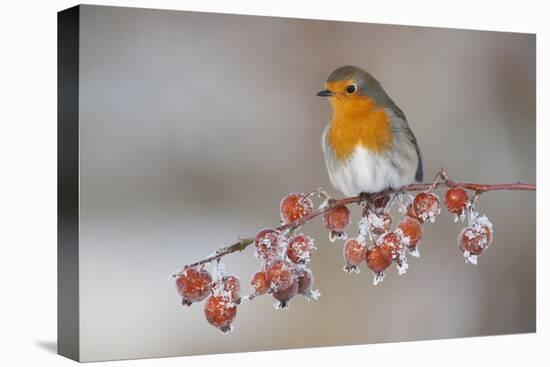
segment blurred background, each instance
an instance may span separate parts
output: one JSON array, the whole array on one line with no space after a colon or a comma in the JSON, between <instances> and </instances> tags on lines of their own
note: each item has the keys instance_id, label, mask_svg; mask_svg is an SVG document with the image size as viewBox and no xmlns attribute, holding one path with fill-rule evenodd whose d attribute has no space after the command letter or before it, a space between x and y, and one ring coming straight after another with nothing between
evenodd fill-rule
<instances>
[{"instance_id":1,"label":"blurred background","mask_svg":"<svg viewBox=\"0 0 550 367\"><path fill-rule=\"evenodd\" d=\"M322 297L314 303L296 297L287 311L274 311L274 299L267 295L240 305L232 334L224 335L206 322L201 304L183 307L169 274L242 237L253 236L260 228L279 224L278 203L286 193L321 188L340 198L328 180L320 145L322 131L331 116L328 100L314 96L334 68L351 63L371 72L405 113L423 151L426 180L430 180L442 165L454 179L486 183L535 181L535 35L185 12L174 11L86 6L81 7L80 94L80 279L81 359L98 360L251 351L535 332L535 192L489 192L478 201L478 209L489 216L495 229L493 246L479 258L479 266L466 265L456 243L461 226L445 211L434 224L425 224L420 259L411 258L408 274L399 276L393 266L382 284L372 286L372 274L364 266L360 275L343 273L342 242L330 243L320 220L310 223L302 230L315 238L317 248L310 265ZM225 258L226 270L241 277L243 291L259 265L251 249ZM356 229L359 211L355 206L351 233Z\"/></svg>"}]
</instances>

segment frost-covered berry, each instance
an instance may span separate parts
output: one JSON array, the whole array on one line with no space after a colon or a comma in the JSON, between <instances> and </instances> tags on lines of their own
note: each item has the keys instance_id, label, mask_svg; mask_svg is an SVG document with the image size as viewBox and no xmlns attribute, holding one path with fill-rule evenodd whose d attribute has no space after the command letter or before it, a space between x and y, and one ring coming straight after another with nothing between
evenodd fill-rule
<instances>
[{"instance_id":1,"label":"frost-covered berry","mask_svg":"<svg viewBox=\"0 0 550 367\"><path fill-rule=\"evenodd\" d=\"M421 223L424 223L425 221L415 213L412 203L408 205L406 209L406 216L413 218L417 220Z\"/></svg>"},{"instance_id":2,"label":"frost-covered berry","mask_svg":"<svg viewBox=\"0 0 550 367\"><path fill-rule=\"evenodd\" d=\"M339 232L343 232L350 223L350 212L348 208L344 205L339 205L328 211L323 214L323 220L324 226L328 229L332 231Z\"/></svg>"},{"instance_id":3,"label":"frost-covered berry","mask_svg":"<svg viewBox=\"0 0 550 367\"><path fill-rule=\"evenodd\" d=\"M261 231L257 234L255 238L256 256L262 261L266 261L273 258L278 257L280 253L279 240L280 232L275 229L269 228Z\"/></svg>"},{"instance_id":4,"label":"frost-covered berry","mask_svg":"<svg viewBox=\"0 0 550 367\"><path fill-rule=\"evenodd\" d=\"M348 239L345 243L343 248L343 252L344 258L346 262L344 269L348 274L354 271L359 272L358 266L366 259L367 248L365 244L360 242L355 239Z\"/></svg>"},{"instance_id":5,"label":"frost-covered berry","mask_svg":"<svg viewBox=\"0 0 550 367\"><path fill-rule=\"evenodd\" d=\"M423 234L423 229L421 223L417 219L407 216L399 223L398 227L402 232L403 241L409 250L414 251L422 238Z\"/></svg>"},{"instance_id":6,"label":"frost-covered berry","mask_svg":"<svg viewBox=\"0 0 550 367\"><path fill-rule=\"evenodd\" d=\"M393 246L383 242L379 246L374 246L367 250L366 259L368 267L375 273L381 273L391 265L393 260L395 256L395 249ZM390 235L391 233L386 234Z\"/></svg>"},{"instance_id":7,"label":"frost-covered berry","mask_svg":"<svg viewBox=\"0 0 550 367\"><path fill-rule=\"evenodd\" d=\"M277 309L284 309L288 308L288 303L293 297L297 295L299 287L299 283L296 277L288 288L280 290L273 292L273 297L279 301L279 302L276 306Z\"/></svg>"},{"instance_id":8,"label":"frost-covered berry","mask_svg":"<svg viewBox=\"0 0 550 367\"><path fill-rule=\"evenodd\" d=\"M205 304L204 313L207 320L210 324L218 328L223 332L226 333L232 330L231 323L235 320L237 312L237 307L235 303L222 295L211 295Z\"/></svg>"},{"instance_id":9,"label":"frost-covered berry","mask_svg":"<svg viewBox=\"0 0 550 367\"><path fill-rule=\"evenodd\" d=\"M308 294L311 291L313 283L313 274L311 270L307 268L300 268L297 273L298 286L298 293L304 295Z\"/></svg>"},{"instance_id":10,"label":"frost-covered berry","mask_svg":"<svg viewBox=\"0 0 550 367\"><path fill-rule=\"evenodd\" d=\"M286 253L289 259L293 262L297 264L304 264L310 261L311 253L314 248L313 239L308 236L301 234L299 234L290 239Z\"/></svg>"},{"instance_id":11,"label":"frost-covered berry","mask_svg":"<svg viewBox=\"0 0 550 367\"><path fill-rule=\"evenodd\" d=\"M375 213L383 213L390 199L390 195L384 195L371 200L371 207Z\"/></svg>"},{"instance_id":12,"label":"frost-covered berry","mask_svg":"<svg viewBox=\"0 0 550 367\"><path fill-rule=\"evenodd\" d=\"M368 219L369 227L371 233L377 235L382 235L390 229L392 222L392 216L388 213L383 212L379 213L369 213L367 219Z\"/></svg>"},{"instance_id":13,"label":"frost-covered berry","mask_svg":"<svg viewBox=\"0 0 550 367\"><path fill-rule=\"evenodd\" d=\"M182 304L188 306L195 302L201 301L207 297L211 291L212 285L212 278L206 270L202 269L198 270L193 268L190 268L183 271L181 275L176 278L176 285L177 289L182 298Z\"/></svg>"},{"instance_id":14,"label":"frost-covered berry","mask_svg":"<svg viewBox=\"0 0 550 367\"><path fill-rule=\"evenodd\" d=\"M395 230L397 231L387 233L380 239L379 244L380 245L386 245L393 249L395 256L395 252L401 250L403 247L403 238L402 234L400 230Z\"/></svg>"},{"instance_id":15,"label":"frost-covered berry","mask_svg":"<svg viewBox=\"0 0 550 367\"><path fill-rule=\"evenodd\" d=\"M276 260L269 264L266 269L266 278L271 291L283 290L289 287L295 279L294 269L294 265L290 262L285 260Z\"/></svg>"},{"instance_id":16,"label":"frost-covered berry","mask_svg":"<svg viewBox=\"0 0 550 367\"><path fill-rule=\"evenodd\" d=\"M470 218L470 226L461 231L458 237L458 244L464 255L466 262L469 262L473 264L477 264L477 256L484 252L490 245L493 239L493 225L485 215L479 217L479 213L475 211L470 206L469 220Z\"/></svg>"},{"instance_id":17,"label":"frost-covered berry","mask_svg":"<svg viewBox=\"0 0 550 367\"><path fill-rule=\"evenodd\" d=\"M307 195L300 193L291 193L282 199L280 206L280 213L281 219L283 223L290 223L300 219L309 214L313 211L313 204L311 200Z\"/></svg>"},{"instance_id":18,"label":"frost-covered berry","mask_svg":"<svg viewBox=\"0 0 550 367\"><path fill-rule=\"evenodd\" d=\"M313 289L314 278L313 274L311 270L307 268L299 268L297 272L298 288L298 293L304 296L307 301L316 300L320 297L320 292Z\"/></svg>"},{"instance_id":19,"label":"frost-covered berry","mask_svg":"<svg viewBox=\"0 0 550 367\"><path fill-rule=\"evenodd\" d=\"M254 295L262 295L268 292L269 290L269 284L267 281L265 272L261 271L256 273L255 273L252 278L251 283Z\"/></svg>"},{"instance_id":20,"label":"frost-covered berry","mask_svg":"<svg viewBox=\"0 0 550 367\"><path fill-rule=\"evenodd\" d=\"M460 248L463 252L467 252L472 255L479 255L487 249L490 245L492 241L492 230L487 226L480 227L469 227L462 229L459 235L458 239L458 243Z\"/></svg>"},{"instance_id":21,"label":"frost-covered berry","mask_svg":"<svg viewBox=\"0 0 550 367\"><path fill-rule=\"evenodd\" d=\"M240 303L240 282L238 278L235 276L232 275L228 276L224 276L222 280L223 282L223 288L231 300L235 301L236 303Z\"/></svg>"},{"instance_id":22,"label":"frost-covered berry","mask_svg":"<svg viewBox=\"0 0 550 367\"><path fill-rule=\"evenodd\" d=\"M428 218L431 222L435 222L435 217L440 213L440 205L438 196L432 192L421 192L415 197L412 205L414 212L417 217L422 219L422 221L426 221Z\"/></svg>"},{"instance_id":23,"label":"frost-covered berry","mask_svg":"<svg viewBox=\"0 0 550 367\"><path fill-rule=\"evenodd\" d=\"M467 207L469 203L469 199L467 194L465 190L461 188L452 188L446 192L444 200L446 206L449 212L458 216L462 215L464 211Z\"/></svg>"}]
</instances>

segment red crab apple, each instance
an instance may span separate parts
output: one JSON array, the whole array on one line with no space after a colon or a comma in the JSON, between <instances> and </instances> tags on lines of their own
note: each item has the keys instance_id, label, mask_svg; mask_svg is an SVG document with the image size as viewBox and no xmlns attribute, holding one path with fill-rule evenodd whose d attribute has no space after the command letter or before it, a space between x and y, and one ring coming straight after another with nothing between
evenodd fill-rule
<instances>
[{"instance_id":1,"label":"red crab apple","mask_svg":"<svg viewBox=\"0 0 550 367\"><path fill-rule=\"evenodd\" d=\"M237 312L237 308L236 304L226 297L219 295L211 295L205 304L204 311L205 316L208 322L225 333L231 331L231 324L236 317Z\"/></svg>"},{"instance_id":2,"label":"red crab apple","mask_svg":"<svg viewBox=\"0 0 550 367\"><path fill-rule=\"evenodd\" d=\"M433 222L435 218L440 212L440 205L438 196L432 192L425 191L418 194L414 199L412 206L412 208L416 216L424 221L428 219Z\"/></svg>"},{"instance_id":3,"label":"red crab apple","mask_svg":"<svg viewBox=\"0 0 550 367\"><path fill-rule=\"evenodd\" d=\"M212 285L212 279L208 271L202 269L198 270L193 268L190 268L183 271L181 275L176 278L176 285L177 289L182 298L182 304L188 306L195 302L205 299L210 293Z\"/></svg>"},{"instance_id":4,"label":"red crab apple","mask_svg":"<svg viewBox=\"0 0 550 367\"><path fill-rule=\"evenodd\" d=\"M324 226L328 229L332 231L339 232L343 232L350 223L350 212L348 208L344 205L339 205L328 211L323 214L323 220Z\"/></svg>"},{"instance_id":5,"label":"red crab apple","mask_svg":"<svg viewBox=\"0 0 550 367\"><path fill-rule=\"evenodd\" d=\"M449 212L456 215L460 215L463 213L469 202L468 196L465 190L461 188L452 188L446 192L444 200L446 206Z\"/></svg>"},{"instance_id":6,"label":"red crab apple","mask_svg":"<svg viewBox=\"0 0 550 367\"><path fill-rule=\"evenodd\" d=\"M313 239L308 236L301 234L299 234L290 239L287 250L286 254L289 259L296 264L304 264L310 261L311 253L314 247L313 243Z\"/></svg>"},{"instance_id":7,"label":"red crab apple","mask_svg":"<svg viewBox=\"0 0 550 367\"><path fill-rule=\"evenodd\" d=\"M266 279L270 286L270 290L275 291L282 290L286 289L291 286L295 278L294 267L292 263L288 261L284 260L276 260L268 265L266 271Z\"/></svg>"},{"instance_id":8,"label":"red crab apple","mask_svg":"<svg viewBox=\"0 0 550 367\"><path fill-rule=\"evenodd\" d=\"M267 282L266 275L264 271L260 271L256 273L255 273L253 277L252 278L251 283L254 295L262 295L268 292L269 290L269 283Z\"/></svg>"},{"instance_id":9,"label":"red crab apple","mask_svg":"<svg viewBox=\"0 0 550 367\"><path fill-rule=\"evenodd\" d=\"M281 220L285 223L290 223L295 221L301 219L313 211L313 204L311 200L307 195L300 193L291 193L282 199L280 206L280 212Z\"/></svg>"}]
</instances>

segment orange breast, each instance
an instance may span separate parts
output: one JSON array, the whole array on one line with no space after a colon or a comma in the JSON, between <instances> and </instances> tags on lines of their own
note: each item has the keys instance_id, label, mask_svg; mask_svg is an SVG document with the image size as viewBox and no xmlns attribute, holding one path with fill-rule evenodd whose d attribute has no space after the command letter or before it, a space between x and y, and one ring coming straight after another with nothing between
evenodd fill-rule
<instances>
[{"instance_id":1,"label":"orange breast","mask_svg":"<svg viewBox=\"0 0 550 367\"><path fill-rule=\"evenodd\" d=\"M375 103L370 99L365 97L357 98L350 100L343 96L331 98L333 112L333 116L330 129L328 133L328 142L332 148L337 159L343 160L349 157L354 151L357 146L361 146L375 153L380 153L392 146L393 137L391 128L390 119L386 111L377 107Z\"/></svg>"}]
</instances>

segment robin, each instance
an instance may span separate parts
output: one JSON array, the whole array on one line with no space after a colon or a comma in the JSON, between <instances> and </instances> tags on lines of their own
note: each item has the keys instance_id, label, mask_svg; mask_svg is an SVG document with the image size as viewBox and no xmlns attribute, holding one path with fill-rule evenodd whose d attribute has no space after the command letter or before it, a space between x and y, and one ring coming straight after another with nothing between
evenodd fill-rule
<instances>
[{"instance_id":1,"label":"robin","mask_svg":"<svg viewBox=\"0 0 550 367\"><path fill-rule=\"evenodd\" d=\"M390 189L397 189L409 184L423 180L423 167L420 149L403 112L386 93L378 81L369 73L355 66L342 66L331 72L325 84L325 90L318 92L316 96L329 97L332 110L332 119L324 130L321 142L330 179L334 187L347 196L352 196L380 192Z\"/></svg>"}]
</instances>

